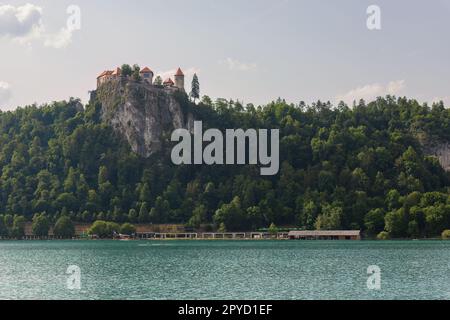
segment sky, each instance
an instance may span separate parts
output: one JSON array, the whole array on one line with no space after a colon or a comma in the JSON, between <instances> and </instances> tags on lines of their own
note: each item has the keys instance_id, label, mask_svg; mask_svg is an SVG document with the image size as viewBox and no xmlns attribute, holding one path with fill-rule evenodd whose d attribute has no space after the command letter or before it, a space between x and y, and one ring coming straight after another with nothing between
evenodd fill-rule
<instances>
[{"instance_id":1,"label":"sky","mask_svg":"<svg viewBox=\"0 0 450 320\"><path fill-rule=\"evenodd\" d=\"M365 99L369 100L389 94L414 98L422 102L443 101L450 106L450 0L303 0L145 0L34 0L24 1L0 0L0 109L5 111L35 103L40 104L77 97L87 103L89 91L95 89L98 74L126 63L147 66L164 77L172 75L179 66L186 72L188 88L194 72L199 76L202 95L238 100L244 103L265 104L280 97L292 103L321 101L330 101L335 104L341 100L351 104L353 100ZM366 23L374 17L380 21L380 29L370 30ZM366 11L370 5L378 5L380 16Z\"/></svg>"}]
</instances>

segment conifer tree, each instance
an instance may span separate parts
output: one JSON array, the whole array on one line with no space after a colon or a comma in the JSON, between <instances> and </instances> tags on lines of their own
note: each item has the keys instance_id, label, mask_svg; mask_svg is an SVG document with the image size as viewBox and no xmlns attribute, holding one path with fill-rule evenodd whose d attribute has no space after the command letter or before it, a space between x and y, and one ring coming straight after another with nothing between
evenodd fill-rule
<instances>
[{"instance_id":1,"label":"conifer tree","mask_svg":"<svg viewBox=\"0 0 450 320\"><path fill-rule=\"evenodd\" d=\"M200 87L199 80L197 74L194 74L191 87L192 88L191 91L190 96L193 100L195 104L196 100L200 98Z\"/></svg>"}]
</instances>

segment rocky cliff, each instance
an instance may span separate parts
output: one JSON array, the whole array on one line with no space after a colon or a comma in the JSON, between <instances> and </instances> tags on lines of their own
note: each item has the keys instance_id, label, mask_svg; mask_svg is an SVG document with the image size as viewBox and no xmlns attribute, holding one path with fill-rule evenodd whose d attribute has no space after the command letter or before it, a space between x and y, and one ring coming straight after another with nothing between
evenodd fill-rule
<instances>
[{"instance_id":1,"label":"rocky cliff","mask_svg":"<svg viewBox=\"0 0 450 320\"><path fill-rule=\"evenodd\" d=\"M426 153L434 156L438 158L440 163L442 166L446 171L450 171L450 143L446 142L442 142L438 143L435 143L427 145L424 149L425 149Z\"/></svg>"},{"instance_id":2,"label":"rocky cliff","mask_svg":"<svg viewBox=\"0 0 450 320\"><path fill-rule=\"evenodd\" d=\"M191 130L194 120L192 114L180 104L180 99L183 94L175 89L163 88L156 87L123 79L113 80L100 86L95 93L95 99L101 103L101 119L109 124L126 138L134 152L144 157L148 157L156 152L160 151L169 140L173 131L178 128L185 128Z\"/></svg>"}]
</instances>

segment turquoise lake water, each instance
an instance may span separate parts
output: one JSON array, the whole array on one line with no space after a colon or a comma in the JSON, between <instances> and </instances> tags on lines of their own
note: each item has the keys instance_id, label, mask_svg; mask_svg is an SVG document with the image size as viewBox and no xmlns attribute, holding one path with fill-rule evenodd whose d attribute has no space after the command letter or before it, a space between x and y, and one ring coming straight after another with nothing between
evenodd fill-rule
<instances>
[{"instance_id":1,"label":"turquoise lake water","mask_svg":"<svg viewBox=\"0 0 450 320\"><path fill-rule=\"evenodd\" d=\"M389 241L385 242L367 241L196 241L47 241L25 242L0 242L0 299L152 299L235 299L239 300L260 299L450 299L450 241ZM367 289L367 269L371 264L381 268L381 290L371 290ZM81 273L81 290L68 290L66 269L71 265L79 266Z\"/></svg>"}]
</instances>

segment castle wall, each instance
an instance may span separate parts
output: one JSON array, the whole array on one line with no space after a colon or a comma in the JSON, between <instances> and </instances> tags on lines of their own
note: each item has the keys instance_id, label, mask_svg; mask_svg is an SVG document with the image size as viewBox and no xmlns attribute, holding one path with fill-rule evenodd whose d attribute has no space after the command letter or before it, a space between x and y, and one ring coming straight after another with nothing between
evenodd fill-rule
<instances>
[{"instance_id":1,"label":"castle wall","mask_svg":"<svg viewBox=\"0 0 450 320\"><path fill-rule=\"evenodd\" d=\"M180 89L185 90L185 85L184 76L175 76L175 86Z\"/></svg>"},{"instance_id":2,"label":"castle wall","mask_svg":"<svg viewBox=\"0 0 450 320\"><path fill-rule=\"evenodd\" d=\"M145 82L150 83L148 84L153 84L153 73L144 73L140 76L142 76L142 80Z\"/></svg>"}]
</instances>

